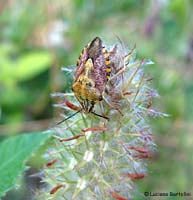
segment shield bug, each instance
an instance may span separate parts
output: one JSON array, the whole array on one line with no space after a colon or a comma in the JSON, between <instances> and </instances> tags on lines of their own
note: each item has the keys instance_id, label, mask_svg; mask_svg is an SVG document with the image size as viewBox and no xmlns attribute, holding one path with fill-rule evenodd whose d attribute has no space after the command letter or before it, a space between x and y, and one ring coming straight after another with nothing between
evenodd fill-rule
<instances>
[{"instance_id":1,"label":"shield bug","mask_svg":"<svg viewBox=\"0 0 193 200\"><path fill-rule=\"evenodd\" d=\"M93 111L94 105L100 101L102 102L105 89L107 83L110 78L111 69L111 65L109 57L109 54L102 41L99 37L95 37L87 46L85 46L80 54L79 58L77 62L76 70L75 75L74 82L72 86L72 91L73 91L76 98L80 104L81 106L80 110L79 110L71 116L65 119L58 123L58 124L68 119L73 116L79 112L83 111L86 113L91 113L100 117L102 117L106 119L110 119L109 118L98 114Z\"/></svg>"}]
</instances>

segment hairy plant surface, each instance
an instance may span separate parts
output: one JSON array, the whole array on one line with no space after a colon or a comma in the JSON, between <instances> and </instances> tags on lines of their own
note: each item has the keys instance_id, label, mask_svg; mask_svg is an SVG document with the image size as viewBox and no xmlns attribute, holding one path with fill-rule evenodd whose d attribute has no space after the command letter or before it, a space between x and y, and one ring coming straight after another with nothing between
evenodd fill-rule
<instances>
[{"instance_id":1,"label":"hairy plant surface","mask_svg":"<svg viewBox=\"0 0 193 200\"><path fill-rule=\"evenodd\" d=\"M165 116L152 106L152 99L158 96L157 92L149 86L152 79L144 73L144 67L153 63L149 60L143 59L137 61L136 56L135 49L128 50L121 41L120 43L110 47L107 47L111 64L111 75L106 85L103 100L96 104L93 111L109 118L109 120L96 116L91 113L87 113L81 112L53 128L56 133L54 137L55 142L55 146L49 149L46 154L48 162L44 170L45 175L44 182L48 183L48 187L39 196L40 199L48 199L97 200L104 200L116 199L121 200L132 199L137 190L135 180L144 178L147 174L146 164L146 160L152 157L155 151L155 145L152 138L151 128L148 123L148 117ZM78 110L78 104L74 97L73 93L59 94L57 93L53 96L59 96L64 102L55 106L63 108L65 113L69 113L66 117L74 110ZM67 68L63 70L71 74L72 71Z\"/></svg>"}]
</instances>

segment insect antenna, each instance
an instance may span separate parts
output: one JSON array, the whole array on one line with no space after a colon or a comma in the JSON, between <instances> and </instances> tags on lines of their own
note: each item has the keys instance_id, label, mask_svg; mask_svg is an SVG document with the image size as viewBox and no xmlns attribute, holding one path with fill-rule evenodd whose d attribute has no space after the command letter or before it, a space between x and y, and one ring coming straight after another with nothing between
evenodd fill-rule
<instances>
[{"instance_id":1,"label":"insect antenna","mask_svg":"<svg viewBox=\"0 0 193 200\"><path fill-rule=\"evenodd\" d=\"M62 120L55 124L58 125L67 120L71 118L83 110L81 109L79 110L68 117Z\"/></svg>"},{"instance_id":2,"label":"insect antenna","mask_svg":"<svg viewBox=\"0 0 193 200\"><path fill-rule=\"evenodd\" d=\"M103 116L92 111L91 112L91 113L99 117L109 120L109 118L105 116Z\"/></svg>"}]
</instances>

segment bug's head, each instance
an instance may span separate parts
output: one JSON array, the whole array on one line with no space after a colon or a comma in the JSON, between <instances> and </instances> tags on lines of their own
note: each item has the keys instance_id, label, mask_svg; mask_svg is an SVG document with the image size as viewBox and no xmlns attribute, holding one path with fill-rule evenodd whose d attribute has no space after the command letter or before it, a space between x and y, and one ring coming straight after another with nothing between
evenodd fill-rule
<instances>
[{"instance_id":1,"label":"bug's head","mask_svg":"<svg viewBox=\"0 0 193 200\"><path fill-rule=\"evenodd\" d=\"M98 90L94 85L92 81L84 77L80 77L79 81L78 81L74 83L72 88L75 95L75 96L80 103L82 107L85 112L90 112L96 103L102 100L103 98L99 91Z\"/></svg>"},{"instance_id":2,"label":"bug's head","mask_svg":"<svg viewBox=\"0 0 193 200\"><path fill-rule=\"evenodd\" d=\"M82 107L86 112L90 112L94 106L94 104L103 99L102 95L99 90L96 86L95 82L92 77L93 70L93 63L91 59L88 59L86 63L85 62L84 73L82 73L74 83L72 87L72 89L76 97L80 103Z\"/></svg>"}]
</instances>

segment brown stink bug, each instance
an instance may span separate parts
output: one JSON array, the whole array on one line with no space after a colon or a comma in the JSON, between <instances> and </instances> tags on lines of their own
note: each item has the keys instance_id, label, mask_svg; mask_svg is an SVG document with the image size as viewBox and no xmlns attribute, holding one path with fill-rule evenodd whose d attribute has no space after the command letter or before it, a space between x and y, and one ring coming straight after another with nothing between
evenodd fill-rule
<instances>
[{"instance_id":1,"label":"brown stink bug","mask_svg":"<svg viewBox=\"0 0 193 200\"><path fill-rule=\"evenodd\" d=\"M99 37L95 37L87 46L85 46L80 54L79 58L77 62L77 67L76 69L74 82L72 86L72 92L73 90L75 96L79 102L81 106L81 107L77 112L65 119L58 123L59 124L64 121L70 118L79 112L83 111L86 113L93 113L93 114L106 119L110 119L109 118L98 114L94 112L93 111L94 105L100 101L103 100L103 97L105 89L107 83L110 78L111 68L109 56L109 54L106 49L102 42L102 41Z\"/></svg>"}]
</instances>

